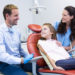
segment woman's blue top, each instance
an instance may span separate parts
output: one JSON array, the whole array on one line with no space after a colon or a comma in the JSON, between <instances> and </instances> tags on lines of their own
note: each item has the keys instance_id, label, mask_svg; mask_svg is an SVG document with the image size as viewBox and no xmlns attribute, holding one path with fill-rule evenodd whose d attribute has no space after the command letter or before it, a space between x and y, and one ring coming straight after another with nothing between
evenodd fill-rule
<instances>
[{"instance_id":1,"label":"woman's blue top","mask_svg":"<svg viewBox=\"0 0 75 75\"><path fill-rule=\"evenodd\" d=\"M71 30L69 27L67 31L65 34L64 34L57 33L56 37L57 35L57 40L61 42L63 47L64 46L67 47L65 46L70 46L70 41L71 43L69 36L70 38ZM57 31L58 25L59 27L59 22L56 22L54 25L55 30Z\"/></svg>"}]
</instances>

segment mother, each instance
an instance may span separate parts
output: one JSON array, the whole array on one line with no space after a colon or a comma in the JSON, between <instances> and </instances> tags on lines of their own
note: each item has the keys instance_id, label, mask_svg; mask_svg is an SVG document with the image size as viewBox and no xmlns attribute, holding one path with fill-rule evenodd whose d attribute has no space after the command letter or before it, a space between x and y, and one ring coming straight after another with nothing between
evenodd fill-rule
<instances>
[{"instance_id":1,"label":"mother","mask_svg":"<svg viewBox=\"0 0 75 75\"><path fill-rule=\"evenodd\" d=\"M67 50L70 50L71 49L70 44L71 41L72 43L75 38L74 35L75 37L75 7L71 6L66 6L68 7L65 7L63 11L62 16L61 22L56 22L54 26L57 32L57 40L61 42L63 47Z\"/></svg>"}]
</instances>

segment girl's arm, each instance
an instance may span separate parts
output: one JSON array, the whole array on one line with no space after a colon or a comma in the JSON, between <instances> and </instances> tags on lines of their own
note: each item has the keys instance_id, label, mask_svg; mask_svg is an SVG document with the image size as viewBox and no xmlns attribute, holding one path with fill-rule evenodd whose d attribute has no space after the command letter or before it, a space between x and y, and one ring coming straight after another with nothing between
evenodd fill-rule
<instances>
[{"instance_id":1,"label":"girl's arm","mask_svg":"<svg viewBox=\"0 0 75 75\"><path fill-rule=\"evenodd\" d=\"M50 63L53 67L54 69L59 70L65 70L63 68L56 66L55 61L50 58L41 46L42 45L37 44L39 45L37 45L39 49L40 49L42 53L44 53L50 62Z\"/></svg>"},{"instance_id":2,"label":"girl's arm","mask_svg":"<svg viewBox=\"0 0 75 75\"><path fill-rule=\"evenodd\" d=\"M58 66L57 67L54 60L52 60L47 54L47 57L53 67L54 70L64 70L62 67Z\"/></svg>"},{"instance_id":3,"label":"girl's arm","mask_svg":"<svg viewBox=\"0 0 75 75\"><path fill-rule=\"evenodd\" d=\"M40 44L36 45L38 46L39 50L42 50L40 51L46 55L47 55L47 54L41 46Z\"/></svg>"}]
</instances>

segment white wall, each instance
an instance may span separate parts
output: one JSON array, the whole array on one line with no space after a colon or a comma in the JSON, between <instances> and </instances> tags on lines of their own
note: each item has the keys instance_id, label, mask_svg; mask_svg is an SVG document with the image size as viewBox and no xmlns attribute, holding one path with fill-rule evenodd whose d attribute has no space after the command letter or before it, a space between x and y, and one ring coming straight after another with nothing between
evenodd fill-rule
<instances>
[{"instance_id":1,"label":"white wall","mask_svg":"<svg viewBox=\"0 0 75 75\"><path fill-rule=\"evenodd\" d=\"M44 6L48 9L40 11L39 14L33 14L33 13L29 11L29 8L33 6L33 1L35 0L0 0L0 23L1 25L4 21L3 15L2 12L5 5L10 4L14 4L18 6L19 7L20 19L18 23L17 29L21 32L22 38L22 40L26 40L28 36L28 32L27 25L29 24L33 24L33 23L41 25L46 22L48 22L54 24L55 21L60 21L62 13L63 10L65 6L70 5L75 6L75 1L73 0L38 0L39 4Z\"/></svg>"},{"instance_id":2,"label":"white wall","mask_svg":"<svg viewBox=\"0 0 75 75\"><path fill-rule=\"evenodd\" d=\"M3 13L2 14L4 6L8 4L16 4L14 5L18 6L19 10L19 14L20 20L19 19L17 29L21 32L22 38L22 40L26 40L27 38L27 32L28 34L27 30L27 26L28 24L32 24L33 22L32 14L29 10L29 9L32 5L33 4L33 0L0 0L0 25L4 22Z\"/></svg>"},{"instance_id":3,"label":"white wall","mask_svg":"<svg viewBox=\"0 0 75 75\"><path fill-rule=\"evenodd\" d=\"M43 23L48 22L54 24L55 21L60 21L62 14L62 12L65 6L70 5L75 6L75 1L73 0L38 0L40 4L41 5L46 6L47 9L42 11L37 15L34 15L34 21L33 19L34 23L42 25Z\"/></svg>"}]
</instances>

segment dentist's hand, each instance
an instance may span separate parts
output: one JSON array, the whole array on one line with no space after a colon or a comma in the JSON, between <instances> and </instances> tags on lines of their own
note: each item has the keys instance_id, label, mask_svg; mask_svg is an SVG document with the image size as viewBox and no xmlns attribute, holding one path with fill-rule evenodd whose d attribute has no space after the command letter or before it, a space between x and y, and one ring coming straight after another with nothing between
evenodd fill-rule
<instances>
[{"instance_id":1,"label":"dentist's hand","mask_svg":"<svg viewBox=\"0 0 75 75\"><path fill-rule=\"evenodd\" d=\"M35 55L32 54L30 54L24 58L23 59L23 63L25 64L29 62L33 57Z\"/></svg>"}]
</instances>

